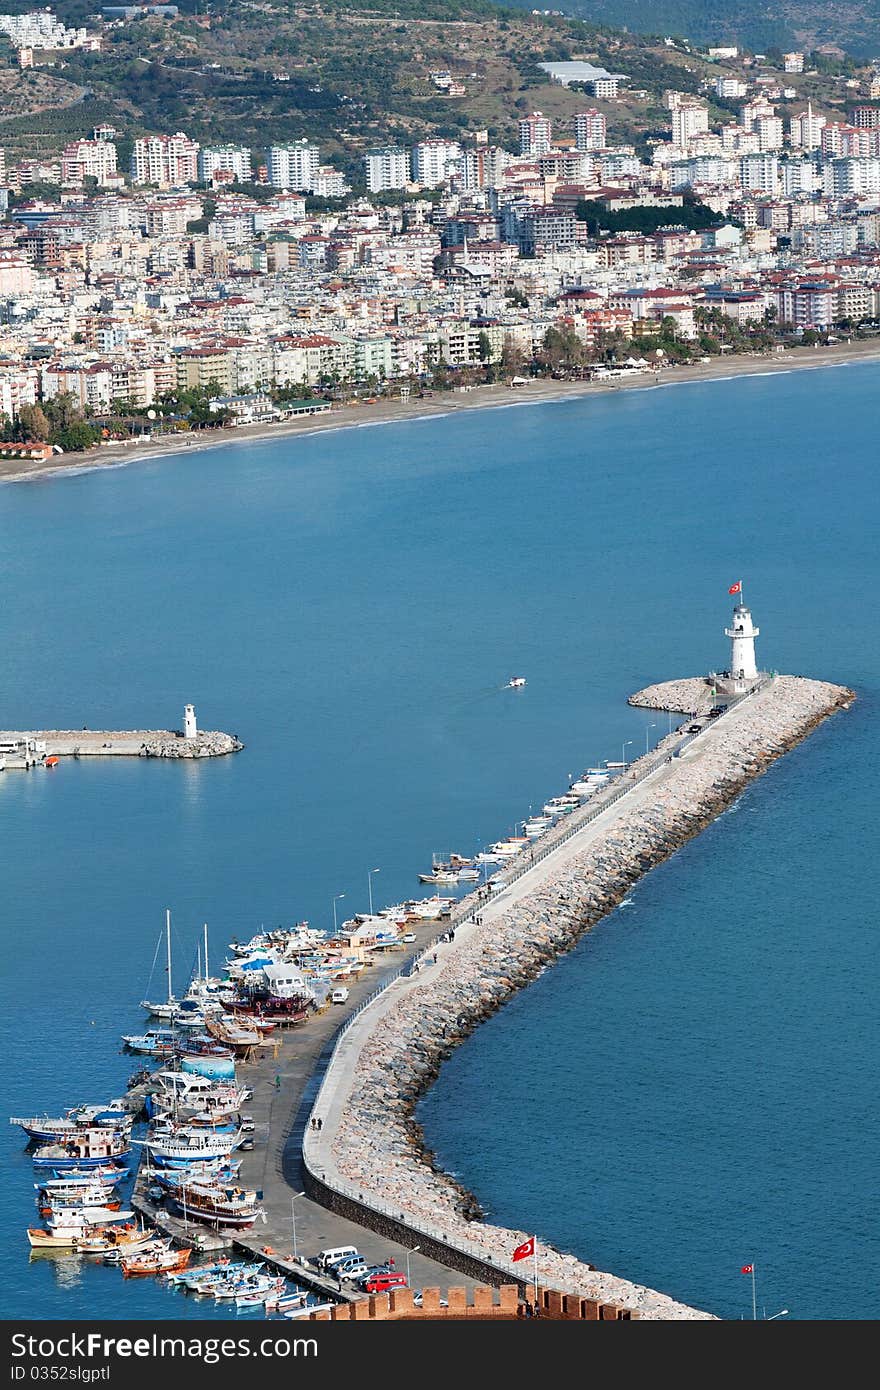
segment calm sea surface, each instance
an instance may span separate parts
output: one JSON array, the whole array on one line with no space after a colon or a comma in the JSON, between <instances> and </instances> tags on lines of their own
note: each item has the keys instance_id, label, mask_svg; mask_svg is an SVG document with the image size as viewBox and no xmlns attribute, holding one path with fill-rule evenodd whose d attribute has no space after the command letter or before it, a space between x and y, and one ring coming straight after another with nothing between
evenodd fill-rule
<instances>
[{"instance_id":1,"label":"calm sea surface","mask_svg":"<svg viewBox=\"0 0 880 1390\"><path fill-rule=\"evenodd\" d=\"M120 1034L136 1028L166 905L173 910L176 985L184 986L206 920L217 962L231 936L304 918L319 926L366 906L369 869L377 902L412 895L433 851L468 851L501 835L588 764L632 755L665 730L666 717L628 709L625 695L644 684L726 663L727 584L742 576L766 666L852 684L860 699L772 769L705 833L642 882L624 906L458 1050L421 1110L429 1140L492 1215L611 1270L728 1317L751 1316L751 1288L740 1264L756 1263L759 1307L800 1318L877 1317L877 962L875 815L878 770L877 365L859 365L493 411L223 449L0 489L0 574L4 605L0 722L5 727L178 727L190 699L203 726L239 733L248 747L238 756L203 764L63 762L54 772L0 773L5 1093L9 1114L41 1112L118 1095L135 1063L120 1053ZM0 1257L7 1317L210 1317L216 1310L106 1268L28 1255L33 1173L16 1128L1 1126ZM500 689L513 673L528 677L524 691Z\"/></svg>"}]
</instances>

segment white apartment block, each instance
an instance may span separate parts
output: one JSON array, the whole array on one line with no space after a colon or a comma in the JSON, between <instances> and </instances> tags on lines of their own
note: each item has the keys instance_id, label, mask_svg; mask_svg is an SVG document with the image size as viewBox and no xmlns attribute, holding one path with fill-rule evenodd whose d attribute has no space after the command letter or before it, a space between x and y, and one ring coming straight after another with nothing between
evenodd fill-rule
<instances>
[{"instance_id":1,"label":"white apartment block","mask_svg":"<svg viewBox=\"0 0 880 1390\"><path fill-rule=\"evenodd\" d=\"M740 160L740 183L743 190L748 192L777 193L779 186L779 158L774 152L744 155Z\"/></svg>"},{"instance_id":2,"label":"white apartment block","mask_svg":"<svg viewBox=\"0 0 880 1390\"><path fill-rule=\"evenodd\" d=\"M729 157L706 155L676 162L670 165L670 189L677 189L694 185L724 186L735 181L739 162Z\"/></svg>"},{"instance_id":3,"label":"white apartment block","mask_svg":"<svg viewBox=\"0 0 880 1390\"><path fill-rule=\"evenodd\" d=\"M728 99L736 99L744 97L747 93L747 84L736 77L723 76L716 79L715 84L715 91L717 96Z\"/></svg>"},{"instance_id":4,"label":"white apartment block","mask_svg":"<svg viewBox=\"0 0 880 1390\"><path fill-rule=\"evenodd\" d=\"M463 179L463 186L466 191L485 188L496 188L503 185L505 169L514 161L514 157L507 151L497 146L479 145L465 150L462 161Z\"/></svg>"},{"instance_id":5,"label":"white apartment block","mask_svg":"<svg viewBox=\"0 0 880 1390\"><path fill-rule=\"evenodd\" d=\"M106 140L82 140L70 143L65 147L61 162L62 185L81 186L86 177L94 177L102 188L115 180L117 169L117 150L114 144Z\"/></svg>"},{"instance_id":6,"label":"white apartment block","mask_svg":"<svg viewBox=\"0 0 880 1390\"><path fill-rule=\"evenodd\" d=\"M723 150L740 154L755 153L759 152L759 142L757 133L753 130L747 130L745 126L734 123L729 123L721 127L720 137Z\"/></svg>"},{"instance_id":7,"label":"white apartment block","mask_svg":"<svg viewBox=\"0 0 880 1390\"><path fill-rule=\"evenodd\" d=\"M856 157L834 159L826 163L823 168L824 194L828 197L838 197L874 193L880 193L880 158L876 157L866 158Z\"/></svg>"},{"instance_id":8,"label":"white apartment block","mask_svg":"<svg viewBox=\"0 0 880 1390\"><path fill-rule=\"evenodd\" d=\"M811 194L822 189L822 178L817 165L809 159L790 159L781 161L779 167L781 192L785 195L791 197L801 194Z\"/></svg>"},{"instance_id":9,"label":"white apartment block","mask_svg":"<svg viewBox=\"0 0 880 1390\"><path fill-rule=\"evenodd\" d=\"M763 96L758 96L754 100L743 105L741 109L741 124L748 130L753 130L759 118L763 116L772 116L776 113L773 104Z\"/></svg>"},{"instance_id":10,"label":"white apartment block","mask_svg":"<svg viewBox=\"0 0 880 1390\"><path fill-rule=\"evenodd\" d=\"M791 118L790 125L790 140L793 147L809 150L820 148L822 141L822 132L827 122L824 116L813 114L812 109L809 105L807 110Z\"/></svg>"},{"instance_id":11,"label":"white apartment block","mask_svg":"<svg viewBox=\"0 0 880 1390\"><path fill-rule=\"evenodd\" d=\"M180 131L172 136L152 136L135 140L131 160L131 179L134 184L153 184L159 187L171 187L198 181L198 157L199 145Z\"/></svg>"},{"instance_id":12,"label":"white apartment block","mask_svg":"<svg viewBox=\"0 0 880 1390\"><path fill-rule=\"evenodd\" d=\"M7 34L15 47L55 50L83 46L87 40L86 28L67 29L50 10L45 10L22 15L0 15L0 31Z\"/></svg>"},{"instance_id":13,"label":"white apartment block","mask_svg":"<svg viewBox=\"0 0 880 1390\"><path fill-rule=\"evenodd\" d=\"M269 181L273 186L294 191L312 192L317 178L320 165L320 153L318 147L304 139L288 145L269 147L267 160Z\"/></svg>"},{"instance_id":14,"label":"white apartment block","mask_svg":"<svg viewBox=\"0 0 880 1390\"><path fill-rule=\"evenodd\" d=\"M22 405L36 405L37 399L38 375L36 369L20 368L0 374L0 414L15 420Z\"/></svg>"},{"instance_id":15,"label":"white apartment block","mask_svg":"<svg viewBox=\"0 0 880 1390\"><path fill-rule=\"evenodd\" d=\"M408 153L405 148L396 146L388 146L368 151L364 158L366 181L368 190L373 193L405 188L410 178Z\"/></svg>"},{"instance_id":16,"label":"white apartment block","mask_svg":"<svg viewBox=\"0 0 880 1390\"><path fill-rule=\"evenodd\" d=\"M801 52L790 52L783 54L783 68L786 73L802 73L804 69L804 54Z\"/></svg>"},{"instance_id":17,"label":"white apartment block","mask_svg":"<svg viewBox=\"0 0 880 1390\"><path fill-rule=\"evenodd\" d=\"M605 148L607 143L607 124L605 116L593 109L575 114L574 123L576 148L581 151Z\"/></svg>"},{"instance_id":18,"label":"white apartment block","mask_svg":"<svg viewBox=\"0 0 880 1390\"><path fill-rule=\"evenodd\" d=\"M413 180L423 187L436 187L443 183L449 175L451 165L462 159L462 148L459 143L441 140L434 140L420 143L414 146L412 152L412 162Z\"/></svg>"},{"instance_id":19,"label":"white apartment block","mask_svg":"<svg viewBox=\"0 0 880 1390\"><path fill-rule=\"evenodd\" d=\"M340 198L346 196L351 190L350 186L346 183L343 174L329 166L319 166L314 178L312 191L316 196L326 198Z\"/></svg>"},{"instance_id":20,"label":"white apartment block","mask_svg":"<svg viewBox=\"0 0 880 1390\"><path fill-rule=\"evenodd\" d=\"M248 147L228 145L204 147L200 149L198 156L198 180L203 183L210 183L214 175L218 171L233 175L238 182L251 182L253 175L251 152Z\"/></svg>"},{"instance_id":21,"label":"white apartment block","mask_svg":"<svg viewBox=\"0 0 880 1390\"><path fill-rule=\"evenodd\" d=\"M766 116L758 116L755 126L758 137L760 151L778 150L783 148L784 142L784 128L782 119L774 115Z\"/></svg>"},{"instance_id":22,"label":"white apartment block","mask_svg":"<svg viewBox=\"0 0 880 1390\"><path fill-rule=\"evenodd\" d=\"M535 111L519 121L520 154L529 155L548 153L552 145L552 122L539 111Z\"/></svg>"},{"instance_id":23,"label":"white apartment block","mask_svg":"<svg viewBox=\"0 0 880 1390\"><path fill-rule=\"evenodd\" d=\"M672 143L677 148L686 149L692 137L708 132L709 126L708 108L701 102L689 101L680 103L671 111Z\"/></svg>"}]
</instances>

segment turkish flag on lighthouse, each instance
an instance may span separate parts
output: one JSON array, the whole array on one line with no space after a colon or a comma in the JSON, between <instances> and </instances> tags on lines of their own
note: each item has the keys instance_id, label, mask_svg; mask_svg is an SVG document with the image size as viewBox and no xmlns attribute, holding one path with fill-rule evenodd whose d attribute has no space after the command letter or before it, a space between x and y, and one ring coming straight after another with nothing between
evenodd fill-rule
<instances>
[{"instance_id":1,"label":"turkish flag on lighthouse","mask_svg":"<svg viewBox=\"0 0 880 1390\"><path fill-rule=\"evenodd\" d=\"M534 1255L535 1249L535 1237L531 1236L528 1240L516 1247L512 1255L512 1259L514 1262Z\"/></svg>"},{"instance_id":2,"label":"turkish flag on lighthouse","mask_svg":"<svg viewBox=\"0 0 880 1390\"><path fill-rule=\"evenodd\" d=\"M733 595L740 593L742 588L741 581L738 581L728 588L728 594Z\"/></svg>"}]
</instances>

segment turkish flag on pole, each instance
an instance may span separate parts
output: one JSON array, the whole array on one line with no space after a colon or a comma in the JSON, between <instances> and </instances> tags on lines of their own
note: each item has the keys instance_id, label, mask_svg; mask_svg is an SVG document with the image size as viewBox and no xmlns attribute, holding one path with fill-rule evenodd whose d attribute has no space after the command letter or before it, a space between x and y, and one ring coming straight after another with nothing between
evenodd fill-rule
<instances>
[{"instance_id":1,"label":"turkish flag on pole","mask_svg":"<svg viewBox=\"0 0 880 1390\"><path fill-rule=\"evenodd\" d=\"M741 592L742 586L742 581L738 581L728 588L728 593L731 595L737 594Z\"/></svg>"},{"instance_id":2,"label":"turkish flag on pole","mask_svg":"<svg viewBox=\"0 0 880 1390\"><path fill-rule=\"evenodd\" d=\"M535 1252L535 1237L531 1236L528 1240L516 1247L512 1255L513 1262L533 1256Z\"/></svg>"},{"instance_id":3,"label":"turkish flag on pole","mask_svg":"<svg viewBox=\"0 0 880 1390\"><path fill-rule=\"evenodd\" d=\"M744 1274L752 1274L754 1270L753 1264L743 1265L741 1272Z\"/></svg>"}]
</instances>

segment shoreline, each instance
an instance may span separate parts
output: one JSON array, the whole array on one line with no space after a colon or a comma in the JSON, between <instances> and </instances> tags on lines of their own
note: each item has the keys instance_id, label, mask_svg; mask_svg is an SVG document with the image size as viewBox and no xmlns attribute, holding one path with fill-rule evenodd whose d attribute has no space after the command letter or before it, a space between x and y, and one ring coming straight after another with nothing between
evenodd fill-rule
<instances>
[{"instance_id":1,"label":"shoreline","mask_svg":"<svg viewBox=\"0 0 880 1390\"><path fill-rule=\"evenodd\" d=\"M0 459L0 483L34 481L79 474L236 445L311 436L322 433L441 417L464 410L483 410L542 404L635 390L652 390L666 386L813 370L851 364L880 361L880 338L831 346L788 348L780 354L755 353L667 368L614 382L559 382L537 379L525 386L485 385L462 391L452 390L404 403L397 399L380 400L375 406L346 404L323 415L302 417L277 424L264 424L171 436L141 444L108 444L82 454L60 456L50 464L29 465L26 460Z\"/></svg>"},{"instance_id":2,"label":"shoreline","mask_svg":"<svg viewBox=\"0 0 880 1390\"><path fill-rule=\"evenodd\" d=\"M472 1194L438 1165L415 1115L416 1107L452 1050L516 992L536 978L618 905L644 873L669 857L722 813L768 767L856 697L845 686L780 676L715 723L679 757L672 757L629 790L620 808L610 807L547 857L558 860L552 869L539 864L480 910L480 923L457 926L455 943L442 947L426 970L426 983L410 981L391 987L354 1032L362 1037L344 1041L331 1061L317 1103L325 1119L326 1135L305 1134L304 1159L318 1199L375 1227L390 1220L421 1242L433 1242L463 1266L480 1259L504 1278L524 1279L509 1261L511 1249L531 1236L481 1222L481 1209ZM710 1318L715 1316L596 1268L541 1242L537 1272L544 1286L618 1304L645 1318Z\"/></svg>"}]
</instances>

